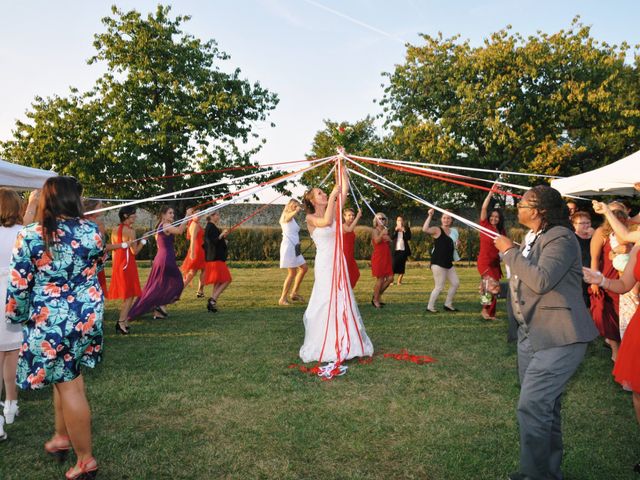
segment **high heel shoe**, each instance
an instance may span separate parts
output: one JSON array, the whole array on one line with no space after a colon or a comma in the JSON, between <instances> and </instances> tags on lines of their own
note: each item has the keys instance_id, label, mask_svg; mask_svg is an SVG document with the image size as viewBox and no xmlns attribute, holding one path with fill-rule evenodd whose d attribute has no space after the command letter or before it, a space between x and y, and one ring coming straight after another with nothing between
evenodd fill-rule
<instances>
[{"instance_id":1,"label":"high heel shoe","mask_svg":"<svg viewBox=\"0 0 640 480\"><path fill-rule=\"evenodd\" d=\"M122 322L117 322L115 326L116 333L118 334L127 335L130 333L128 329L123 327L121 323Z\"/></svg>"},{"instance_id":2,"label":"high heel shoe","mask_svg":"<svg viewBox=\"0 0 640 480\"><path fill-rule=\"evenodd\" d=\"M63 463L66 459L71 449L71 444L68 436L56 435L50 440L44 444L44 449L47 454L51 456L59 463Z\"/></svg>"},{"instance_id":3,"label":"high heel shoe","mask_svg":"<svg viewBox=\"0 0 640 480\"><path fill-rule=\"evenodd\" d=\"M88 460L84 461L79 460L77 464L65 473L65 478L68 480L91 480L96 478L98 470L98 466L97 462L94 457L90 457Z\"/></svg>"},{"instance_id":4,"label":"high heel shoe","mask_svg":"<svg viewBox=\"0 0 640 480\"><path fill-rule=\"evenodd\" d=\"M153 312L153 318L154 320L163 319L167 318L168 316L158 307L159 308L155 308Z\"/></svg>"},{"instance_id":5,"label":"high heel shoe","mask_svg":"<svg viewBox=\"0 0 640 480\"><path fill-rule=\"evenodd\" d=\"M209 298L207 304L207 309L208 311L213 313L217 312L216 302L217 301L212 298Z\"/></svg>"},{"instance_id":6,"label":"high heel shoe","mask_svg":"<svg viewBox=\"0 0 640 480\"><path fill-rule=\"evenodd\" d=\"M204 298L204 293L202 292L197 292L196 294L196 298Z\"/></svg>"}]
</instances>

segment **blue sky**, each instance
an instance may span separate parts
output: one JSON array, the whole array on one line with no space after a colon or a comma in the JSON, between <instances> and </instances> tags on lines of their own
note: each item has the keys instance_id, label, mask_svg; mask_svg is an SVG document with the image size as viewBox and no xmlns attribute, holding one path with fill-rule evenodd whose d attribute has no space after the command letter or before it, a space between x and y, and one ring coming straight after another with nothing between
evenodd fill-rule
<instances>
[{"instance_id":1,"label":"blue sky","mask_svg":"<svg viewBox=\"0 0 640 480\"><path fill-rule=\"evenodd\" d=\"M259 126L258 131L268 142L256 159L264 163L300 159L309 151L314 134L323 127L323 119L354 121L380 111L374 100L382 97L383 72L389 72L404 59L404 41L419 43L418 33L453 35L460 34L476 45L493 32L511 24L514 31L527 35L540 30L552 33L569 26L572 18L578 13L597 39L617 44L624 40L633 45L640 43L640 2L515 0L475 1L365 0L182 0L171 3L174 14L189 14L193 19L183 27L186 31L203 39L213 38L232 58L224 64L224 70L241 69L243 77L259 83L280 95L280 104L270 117L277 127ZM2 0L0 19L0 139L8 139L16 118L21 118L34 96L65 95L70 85L86 90L102 72L100 67L86 65L85 60L93 54L92 39L94 33L103 30L100 18L109 14L111 2L78 0L18 2ZM117 1L121 10L136 9L143 12L154 11L158 1Z\"/></svg>"}]
</instances>

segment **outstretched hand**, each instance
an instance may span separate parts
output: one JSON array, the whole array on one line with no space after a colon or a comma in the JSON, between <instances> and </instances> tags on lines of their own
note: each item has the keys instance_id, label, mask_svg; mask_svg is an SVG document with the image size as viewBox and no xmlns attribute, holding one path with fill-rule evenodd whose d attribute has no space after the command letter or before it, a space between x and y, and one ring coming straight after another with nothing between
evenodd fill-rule
<instances>
[{"instance_id":1,"label":"outstretched hand","mask_svg":"<svg viewBox=\"0 0 640 480\"><path fill-rule=\"evenodd\" d=\"M501 235L498 235L494 240L494 244L498 250L502 253L503 253L510 249L515 247L515 245L512 240L505 236Z\"/></svg>"},{"instance_id":2,"label":"outstretched hand","mask_svg":"<svg viewBox=\"0 0 640 480\"><path fill-rule=\"evenodd\" d=\"M599 285L603 277L602 273L596 270L591 269L583 266L583 277L585 282L589 284L595 285Z\"/></svg>"},{"instance_id":3,"label":"outstretched hand","mask_svg":"<svg viewBox=\"0 0 640 480\"><path fill-rule=\"evenodd\" d=\"M593 208L595 213L600 214L605 214L608 209L608 205L606 203L593 200L592 203Z\"/></svg>"}]
</instances>

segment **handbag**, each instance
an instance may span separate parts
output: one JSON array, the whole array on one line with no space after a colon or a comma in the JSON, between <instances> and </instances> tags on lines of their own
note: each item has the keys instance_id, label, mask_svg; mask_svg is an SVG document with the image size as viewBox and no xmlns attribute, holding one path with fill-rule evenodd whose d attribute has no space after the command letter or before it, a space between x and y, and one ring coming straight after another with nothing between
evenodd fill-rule
<instances>
[{"instance_id":1,"label":"handbag","mask_svg":"<svg viewBox=\"0 0 640 480\"><path fill-rule=\"evenodd\" d=\"M300 243L296 243L294 247L296 256L300 256L302 254L301 249L301 245Z\"/></svg>"}]
</instances>

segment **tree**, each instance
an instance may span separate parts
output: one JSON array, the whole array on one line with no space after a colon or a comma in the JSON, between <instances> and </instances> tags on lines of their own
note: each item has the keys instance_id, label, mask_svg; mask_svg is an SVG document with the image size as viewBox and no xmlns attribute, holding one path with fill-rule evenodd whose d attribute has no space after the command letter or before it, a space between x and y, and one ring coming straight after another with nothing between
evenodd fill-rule
<instances>
[{"instance_id":1,"label":"tree","mask_svg":"<svg viewBox=\"0 0 640 480\"><path fill-rule=\"evenodd\" d=\"M472 47L468 41L460 42L458 37L446 38L423 35L424 45L407 47L406 61L386 77L390 80L381 103L384 108L385 126L391 130L390 139L397 157L433 163L479 167L566 176L599 167L637 150L640 138L640 107L638 63L633 66L624 62L630 47L625 43L617 47L591 38L589 27L582 25L577 17L568 29L551 35L540 32L526 39L510 32L510 27L493 34L479 47ZM486 193L423 179L413 183L426 197L451 205L480 200Z\"/></svg>"},{"instance_id":2,"label":"tree","mask_svg":"<svg viewBox=\"0 0 640 480\"><path fill-rule=\"evenodd\" d=\"M95 55L87 61L91 65L105 61L108 70L90 91L82 94L73 89L69 97L36 98L26 117L32 122L18 122L12 139L2 144L4 154L13 161L32 166L56 169L59 173L76 175L89 184L89 191L130 197L132 189L139 196L171 191L204 182L202 177L170 177L179 172L254 165L249 158L262 147L258 136L251 131L254 124L266 120L267 115L278 103L277 96L255 83L240 79L240 69L225 74L217 65L230 57L219 49L213 39L205 42L181 31L181 26L191 18L184 16L169 17L170 8L159 5L156 11L145 18L137 11L124 12L113 6L112 16L102 19L107 31L94 35ZM246 170L224 173L230 177L245 175ZM207 183L220 179L222 174L206 176ZM169 177L162 180L148 180L159 176Z\"/></svg>"}]
</instances>

